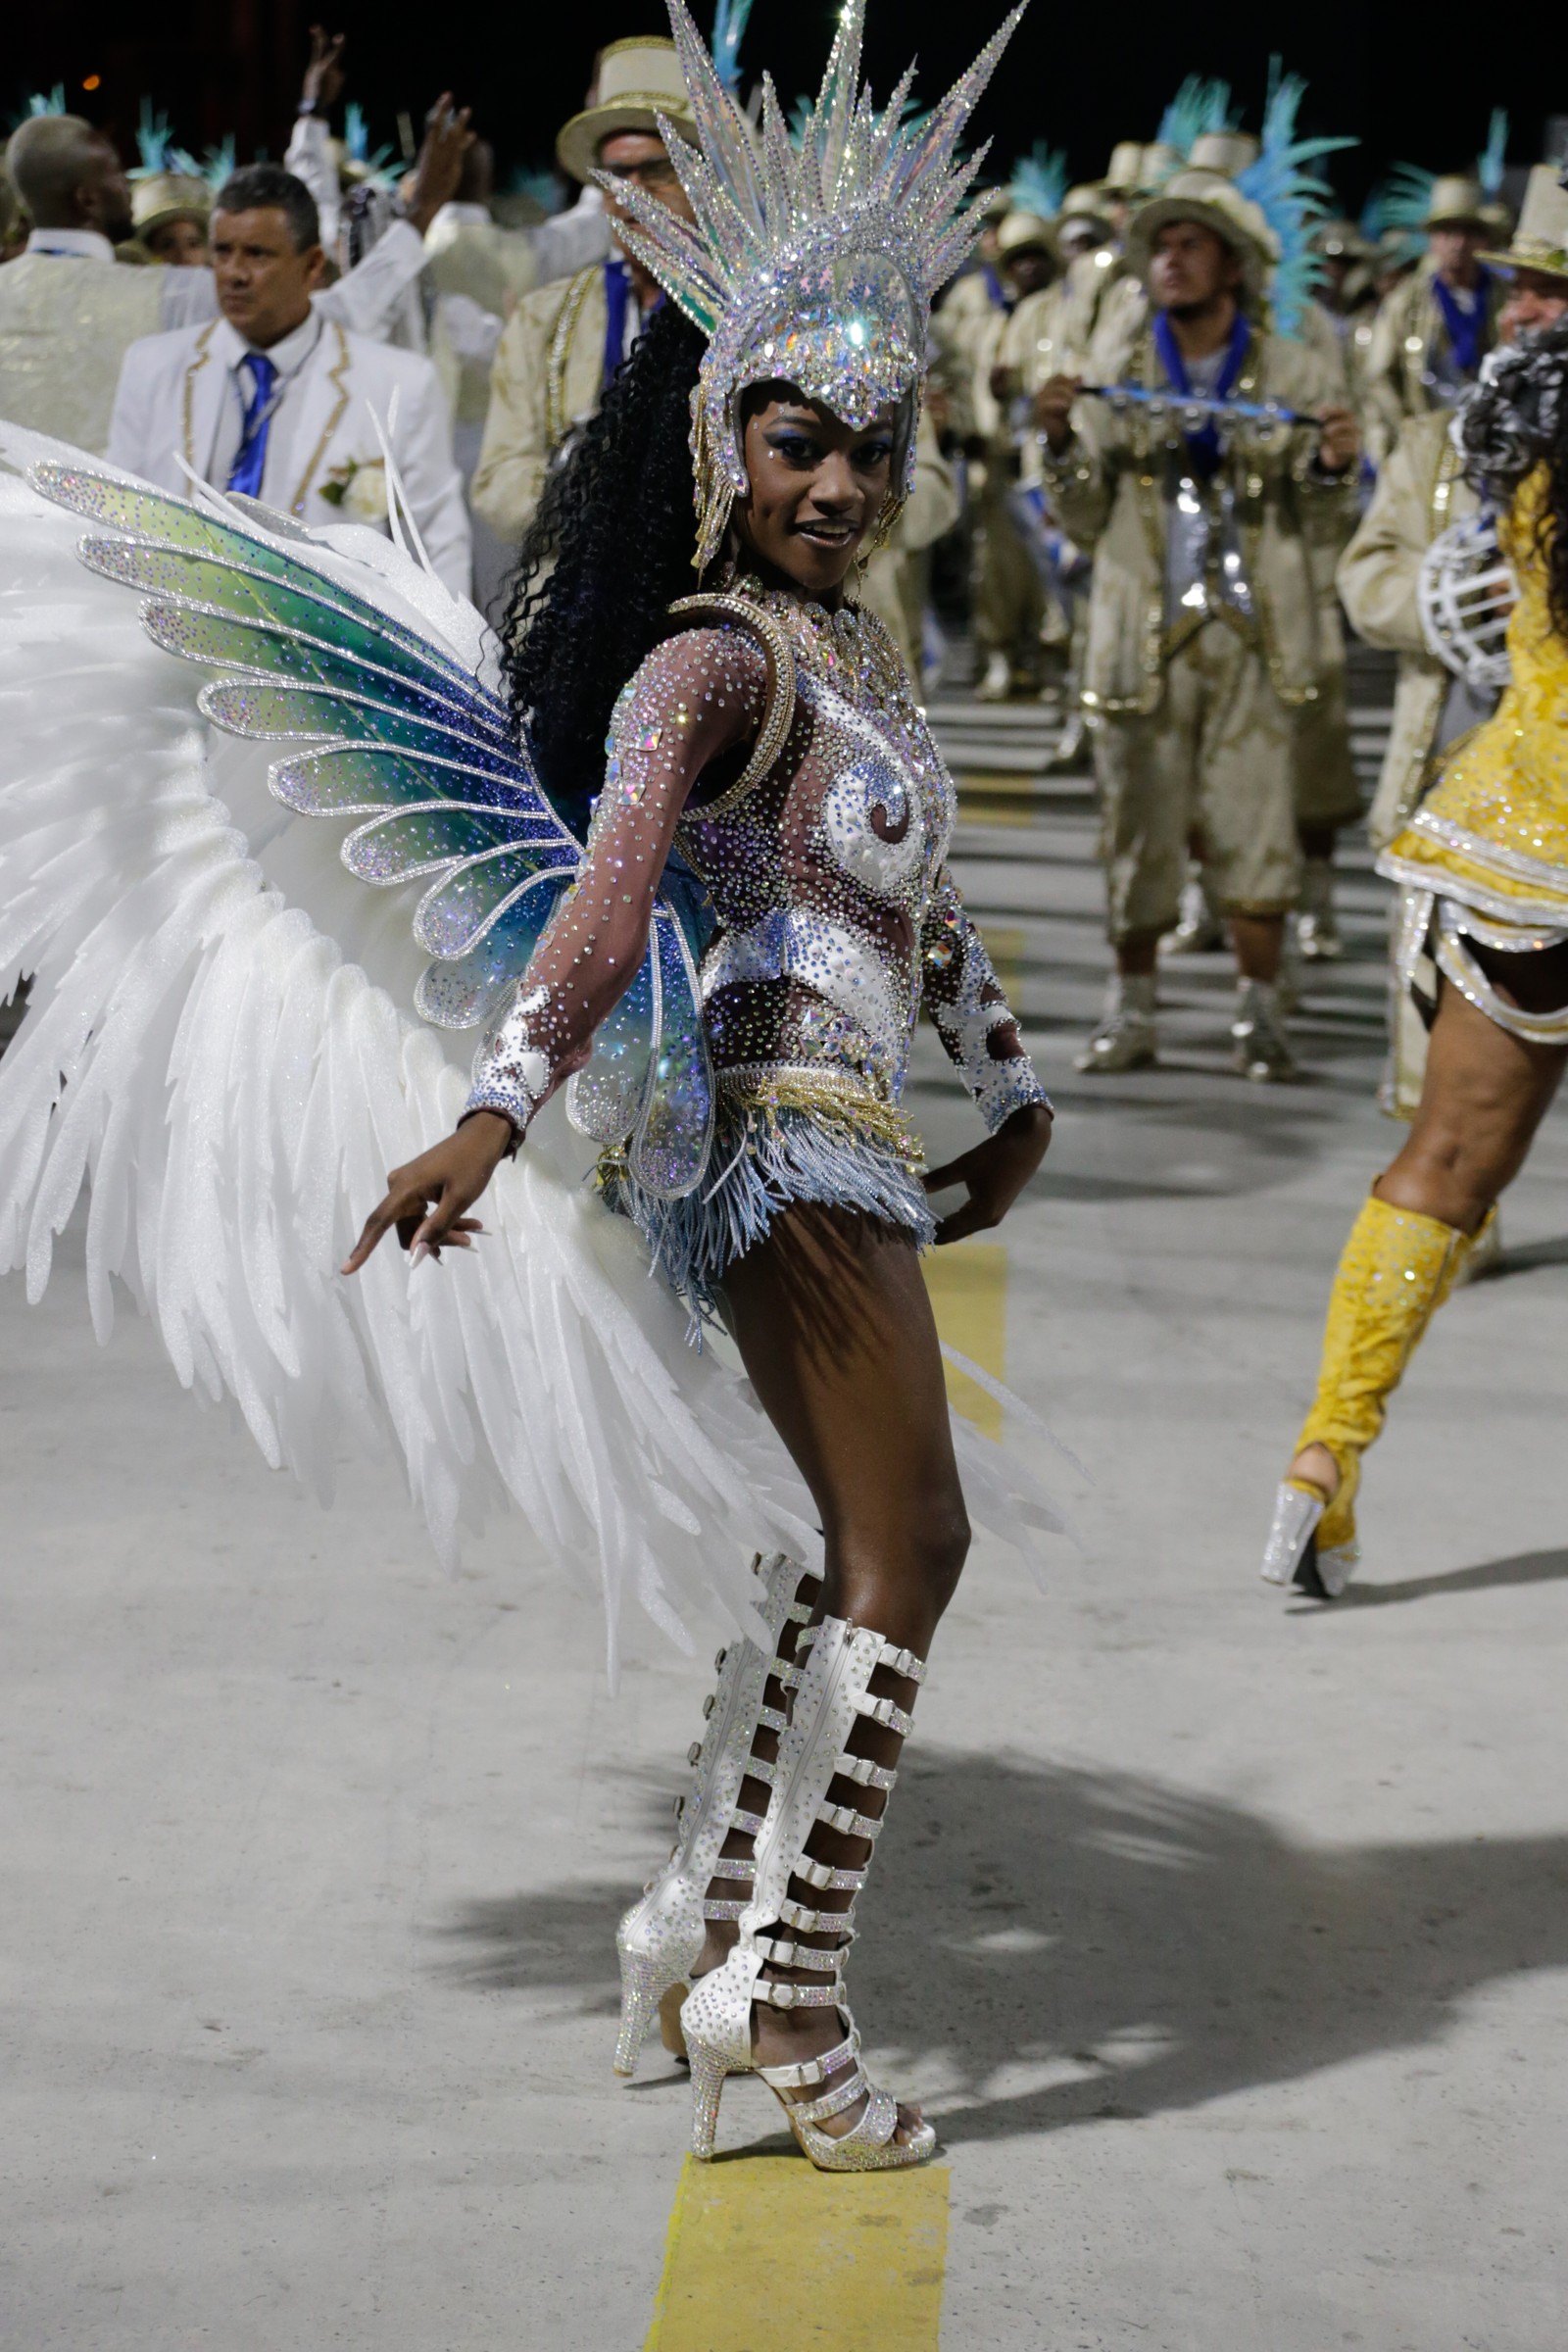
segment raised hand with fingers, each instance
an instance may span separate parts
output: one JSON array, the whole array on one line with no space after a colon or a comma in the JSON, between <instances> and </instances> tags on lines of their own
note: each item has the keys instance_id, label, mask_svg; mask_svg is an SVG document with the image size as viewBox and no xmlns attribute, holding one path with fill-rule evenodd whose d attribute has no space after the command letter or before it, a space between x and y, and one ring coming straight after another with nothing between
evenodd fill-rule
<instances>
[{"instance_id":1,"label":"raised hand with fingers","mask_svg":"<svg viewBox=\"0 0 1568 2352\"><path fill-rule=\"evenodd\" d=\"M452 91L442 92L426 118L425 135L412 172L402 185L402 205L406 218L422 234L429 228L441 207L455 196L462 177L463 158L475 136L469 127L470 108L454 109Z\"/></svg>"},{"instance_id":2,"label":"raised hand with fingers","mask_svg":"<svg viewBox=\"0 0 1568 2352\"><path fill-rule=\"evenodd\" d=\"M969 1196L957 1209L938 1221L935 1239L939 1247L998 1226L1041 1164L1051 1141L1054 1114L1044 1102L1032 1102L1015 1109L993 1135L955 1160L925 1174L923 1181L928 1195L962 1185Z\"/></svg>"},{"instance_id":3,"label":"raised hand with fingers","mask_svg":"<svg viewBox=\"0 0 1568 2352\"><path fill-rule=\"evenodd\" d=\"M426 1256L439 1260L443 1247L471 1248L473 1237L484 1232L483 1224L466 1213L483 1193L501 1159L513 1149L514 1137L511 1122L496 1111L480 1110L467 1117L452 1135L388 1176L388 1193L367 1221L356 1247L340 1270L345 1276L359 1272L389 1230L395 1228L401 1245L409 1251L411 1266Z\"/></svg>"},{"instance_id":4,"label":"raised hand with fingers","mask_svg":"<svg viewBox=\"0 0 1568 2352\"><path fill-rule=\"evenodd\" d=\"M341 62L347 36L341 32L329 35L321 24L310 26L311 54L304 78L300 112L321 114L335 104L342 91L345 78Z\"/></svg>"}]
</instances>

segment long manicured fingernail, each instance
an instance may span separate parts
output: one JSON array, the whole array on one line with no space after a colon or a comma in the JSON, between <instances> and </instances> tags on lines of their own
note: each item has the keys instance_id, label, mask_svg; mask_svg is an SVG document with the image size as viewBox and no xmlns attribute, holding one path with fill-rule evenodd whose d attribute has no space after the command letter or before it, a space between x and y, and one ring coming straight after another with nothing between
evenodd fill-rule
<instances>
[{"instance_id":1,"label":"long manicured fingernail","mask_svg":"<svg viewBox=\"0 0 1568 2352\"><path fill-rule=\"evenodd\" d=\"M410 1253L410 1262L411 1270L429 1254L428 1245L424 1241L416 1240L412 1246Z\"/></svg>"}]
</instances>

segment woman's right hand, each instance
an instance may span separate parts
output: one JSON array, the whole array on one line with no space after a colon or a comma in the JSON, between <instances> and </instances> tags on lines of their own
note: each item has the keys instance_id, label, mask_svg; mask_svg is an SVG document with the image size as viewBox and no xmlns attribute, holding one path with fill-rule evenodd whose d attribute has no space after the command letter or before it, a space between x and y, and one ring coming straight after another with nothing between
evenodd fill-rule
<instances>
[{"instance_id":1,"label":"woman's right hand","mask_svg":"<svg viewBox=\"0 0 1568 2352\"><path fill-rule=\"evenodd\" d=\"M414 1264L426 1254L438 1259L442 1247L471 1248L471 1237L484 1231L479 1221L465 1214L484 1191L500 1161L513 1149L514 1131L511 1122L497 1111L479 1110L467 1117L451 1136L388 1176L388 1193L367 1221L357 1245L340 1271L354 1275L368 1259L388 1230L394 1226Z\"/></svg>"}]
</instances>

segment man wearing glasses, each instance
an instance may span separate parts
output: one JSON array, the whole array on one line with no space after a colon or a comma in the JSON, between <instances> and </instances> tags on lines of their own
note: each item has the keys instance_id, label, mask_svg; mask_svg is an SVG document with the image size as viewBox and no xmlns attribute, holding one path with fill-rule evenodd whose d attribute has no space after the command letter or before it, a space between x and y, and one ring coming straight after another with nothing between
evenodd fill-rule
<instances>
[{"instance_id":1,"label":"man wearing glasses","mask_svg":"<svg viewBox=\"0 0 1568 2352\"><path fill-rule=\"evenodd\" d=\"M613 245L609 259L566 279L538 288L519 302L496 351L483 443L471 489L472 509L503 540L514 545L533 517L551 463L598 407L604 388L632 348L661 292L643 269ZM696 127L672 41L640 38L612 43L602 53L591 105L565 124L557 141L557 159L564 171L587 185L595 168L621 181L632 181L687 219L692 211L658 129L656 109L680 128ZM622 215L612 198L605 200L612 226Z\"/></svg>"}]
</instances>

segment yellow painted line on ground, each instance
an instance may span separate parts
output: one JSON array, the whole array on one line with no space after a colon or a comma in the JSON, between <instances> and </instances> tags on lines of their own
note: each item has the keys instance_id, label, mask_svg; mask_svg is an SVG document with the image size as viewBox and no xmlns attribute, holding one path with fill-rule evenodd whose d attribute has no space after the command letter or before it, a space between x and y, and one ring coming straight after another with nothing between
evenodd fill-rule
<instances>
[{"instance_id":1,"label":"yellow painted line on ground","mask_svg":"<svg viewBox=\"0 0 1568 2352\"><path fill-rule=\"evenodd\" d=\"M1005 1379L1007 1251L1004 1246L967 1241L926 1254L921 1260L941 1338L1001 1381ZM950 1364L944 1365L949 1396L955 1408L992 1438L1002 1438L1002 1407L964 1374Z\"/></svg>"},{"instance_id":2,"label":"yellow painted line on ground","mask_svg":"<svg viewBox=\"0 0 1568 2352\"><path fill-rule=\"evenodd\" d=\"M959 812L964 822L1015 827L1033 817L1038 781L1028 774L1013 771L997 773L965 770L957 778Z\"/></svg>"},{"instance_id":3,"label":"yellow painted line on ground","mask_svg":"<svg viewBox=\"0 0 1568 2352\"><path fill-rule=\"evenodd\" d=\"M938 2352L948 2223L948 2168L928 2165L909 2172L833 2176L818 2173L798 2155L738 2157L708 2165L686 2158L669 2228L663 2273L645 2352Z\"/></svg>"},{"instance_id":4,"label":"yellow painted line on ground","mask_svg":"<svg viewBox=\"0 0 1568 2352\"><path fill-rule=\"evenodd\" d=\"M981 926L983 939L1004 993L1014 1009L1018 1008L1022 975L1025 936L1022 928L986 923Z\"/></svg>"}]
</instances>

